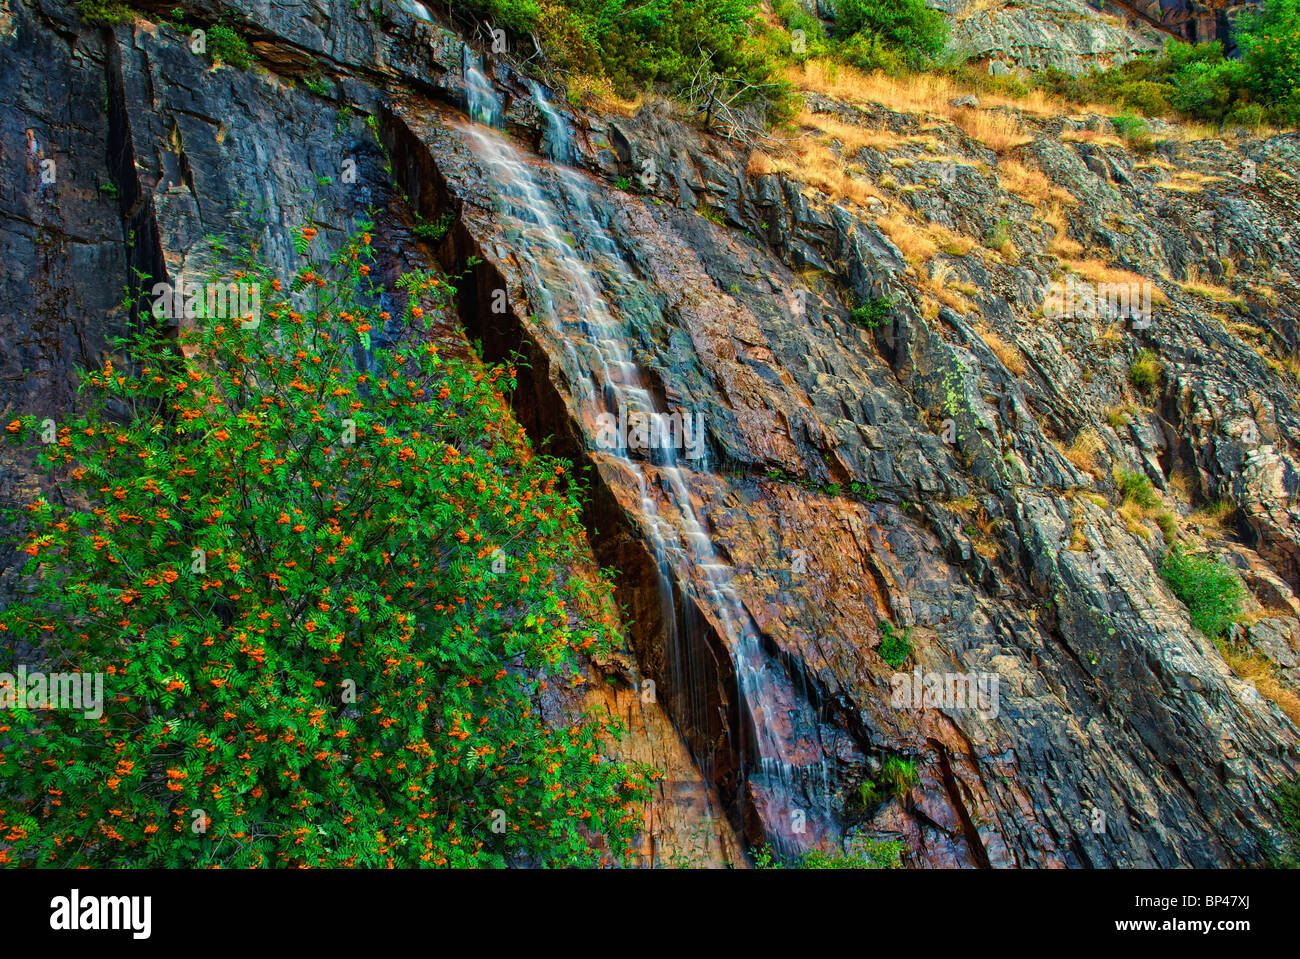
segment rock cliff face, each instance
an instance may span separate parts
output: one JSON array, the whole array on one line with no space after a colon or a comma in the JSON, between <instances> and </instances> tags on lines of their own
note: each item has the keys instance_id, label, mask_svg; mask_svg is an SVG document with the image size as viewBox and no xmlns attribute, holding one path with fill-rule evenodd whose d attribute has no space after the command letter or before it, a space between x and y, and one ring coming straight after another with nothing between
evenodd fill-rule
<instances>
[{"instance_id":1,"label":"rock cliff face","mask_svg":"<svg viewBox=\"0 0 1300 959\"><path fill-rule=\"evenodd\" d=\"M1235 49L1231 25L1238 13L1253 3L1222 0L1109 0L1032 0L1022 3L991 3L986 0L938 0L931 5L951 14L951 47L988 64L995 73L1016 66L1034 68L1053 66L1072 73L1119 64L1139 54L1160 49L1169 38L1177 38L1191 43L1220 40L1230 52Z\"/></svg>"},{"instance_id":2,"label":"rock cliff face","mask_svg":"<svg viewBox=\"0 0 1300 959\"><path fill-rule=\"evenodd\" d=\"M1300 144L1294 134L1249 141L1195 140L1161 127L1153 151L1137 155L1107 119L981 106L888 106L834 87L810 92L801 138L818 141L852 189L836 191L808 171L711 135L654 101L633 113L569 108L502 57L485 61L418 3L184 4L195 22L236 12L258 60L254 70L214 69L153 13L112 28L87 26L55 0L0 0L0 233L7 276L0 295L2 407L57 417L75 404L72 375L129 324L120 294L217 261L221 242L252 233L265 257L288 269L295 226L338 232L367 207L380 211L376 240L390 275L428 260L469 272L444 335L489 361L524 355L514 411L537 443L591 468L587 528L593 561L616 570L631 646L625 660L592 665L586 699L629 720L628 753L666 769L643 849L648 863L740 863L745 844L850 849L865 839L899 839L912 866L1213 866L1258 863L1277 824L1268 791L1298 765L1300 732L1279 705L1295 692L1300 579L1295 352L1300 346L1296 237ZM1234 639L1273 672L1264 697L1195 628L1157 570L1175 534L1237 569L1252 596ZM1044 290L1150 281L1151 310L1134 318L1044 308ZM1159 524L1122 499L1111 467L1144 476L1168 509ZM935 674L971 681L985 696L914 697ZM5 460L0 473L6 500L33 486L27 464ZM675 430L666 445L629 440L637 424ZM916 781L880 791L900 758L915 764ZM1161 365L1144 393L1130 371L1150 353ZM436 245L414 233L415 216L449 225Z\"/></svg>"}]
</instances>

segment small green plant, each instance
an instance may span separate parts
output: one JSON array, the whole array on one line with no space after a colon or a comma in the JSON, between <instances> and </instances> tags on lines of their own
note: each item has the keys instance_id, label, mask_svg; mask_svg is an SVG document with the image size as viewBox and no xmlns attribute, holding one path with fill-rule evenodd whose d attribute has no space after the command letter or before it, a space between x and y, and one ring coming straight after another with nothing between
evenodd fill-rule
<instances>
[{"instance_id":1,"label":"small green plant","mask_svg":"<svg viewBox=\"0 0 1300 959\"><path fill-rule=\"evenodd\" d=\"M810 851L803 861L802 869L902 869L902 843L896 840L887 841L865 838L858 841L858 849L852 854L833 855L817 850Z\"/></svg>"},{"instance_id":2,"label":"small green plant","mask_svg":"<svg viewBox=\"0 0 1300 959\"><path fill-rule=\"evenodd\" d=\"M1119 134L1130 148L1136 152L1146 154L1153 152L1155 148L1155 143L1150 134L1149 126L1144 119L1126 114L1117 116L1111 118Z\"/></svg>"},{"instance_id":3,"label":"small green plant","mask_svg":"<svg viewBox=\"0 0 1300 959\"><path fill-rule=\"evenodd\" d=\"M875 776L860 783L857 788L857 797L864 810L869 810L887 799L901 797L919 782L919 776L914 761L891 756L883 762L881 769Z\"/></svg>"},{"instance_id":4,"label":"small green plant","mask_svg":"<svg viewBox=\"0 0 1300 959\"><path fill-rule=\"evenodd\" d=\"M849 487L850 491L853 496L866 502L873 502L877 500L879 495L872 484L868 483L851 482Z\"/></svg>"},{"instance_id":5,"label":"small green plant","mask_svg":"<svg viewBox=\"0 0 1300 959\"><path fill-rule=\"evenodd\" d=\"M985 246L991 249L1002 250L1011 244L1010 230L1012 225L1008 219L1000 218L985 232L983 240Z\"/></svg>"},{"instance_id":6,"label":"small green plant","mask_svg":"<svg viewBox=\"0 0 1300 959\"><path fill-rule=\"evenodd\" d=\"M420 221L414 228L413 232L423 240L431 244L439 244L446 235L454 221L452 214L448 213L433 222Z\"/></svg>"},{"instance_id":7,"label":"small green plant","mask_svg":"<svg viewBox=\"0 0 1300 959\"><path fill-rule=\"evenodd\" d=\"M132 17L132 12L126 4L115 0L78 0L77 7L82 19L89 23L112 24L126 21Z\"/></svg>"},{"instance_id":8,"label":"small green plant","mask_svg":"<svg viewBox=\"0 0 1300 959\"><path fill-rule=\"evenodd\" d=\"M1275 864L1283 868L1300 869L1300 777L1293 777L1290 781L1280 785L1272 792L1272 798L1278 807L1283 829L1280 846Z\"/></svg>"},{"instance_id":9,"label":"small green plant","mask_svg":"<svg viewBox=\"0 0 1300 959\"><path fill-rule=\"evenodd\" d=\"M1153 487L1149 479L1140 473L1116 468L1113 477L1122 500L1126 502L1132 502L1144 509L1153 508L1159 503Z\"/></svg>"},{"instance_id":10,"label":"small green plant","mask_svg":"<svg viewBox=\"0 0 1300 959\"><path fill-rule=\"evenodd\" d=\"M1231 570L1207 556L1190 554L1181 546L1172 546L1167 552L1160 571L1172 591L1188 608L1192 624L1209 638L1217 639L1223 636L1230 622L1241 612L1244 589L1237 575Z\"/></svg>"},{"instance_id":11,"label":"small green plant","mask_svg":"<svg viewBox=\"0 0 1300 959\"><path fill-rule=\"evenodd\" d=\"M317 73L313 73L306 76L303 81L305 87L313 93L320 97L327 98L331 95L330 87L321 74Z\"/></svg>"},{"instance_id":12,"label":"small green plant","mask_svg":"<svg viewBox=\"0 0 1300 959\"><path fill-rule=\"evenodd\" d=\"M619 177L614 184L615 189L625 192L630 192L632 187L630 179L627 177Z\"/></svg>"},{"instance_id":13,"label":"small green plant","mask_svg":"<svg viewBox=\"0 0 1300 959\"><path fill-rule=\"evenodd\" d=\"M1149 395L1157 389L1163 374L1163 367L1155 353L1149 350L1142 350L1134 360L1129 369L1129 379L1133 386L1145 395Z\"/></svg>"},{"instance_id":14,"label":"small green plant","mask_svg":"<svg viewBox=\"0 0 1300 959\"><path fill-rule=\"evenodd\" d=\"M881 621L880 626L882 638L877 650L878 654L888 663L896 669L901 667L914 652L908 636L908 629L895 634L893 625L887 621Z\"/></svg>"},{"instance_id":15,"label":"small green plant","mask_svg":"<svg viewBox=\"0 0 1300 959\"><path fill-rule=\"evenodd\" d=\"M701 200L697 208L697 213L704 218L714 224L721 226L725 225L725 220L722 212L711 206L706 200Z\"/></svg>"},{"instance_id":16,"label":"small green plant","mask_svg":"<svg viewBox=\"0 0 1300 959\"><path fill-rule=\"evenodd\" d=\"M855 840L853 853L831 854L815 848L793 863L780 860L768 844L751 848L750 855L756 869L902 869L902 842L895 840L881 840L865 837Z\"/></svg>"},{"instance_id":17,"label":"small green plant","mask_svg":"<svg viewBox=\"0 0 1300 959\"><path fill-rule=\"evenodd\" d=\"M892 298L885 297L878 299L874 299L858 306L851 311L850 320L854 325L868 329L875 329L880 326L893 306Z\"/></svg>"},{"instance_id":18,"label":"small green plant","mask_svg":"<svg viewBox=\"0 0 1300 959\"><path fill-rule=\"evenodd\" d=\"M890 795L901 796L918 783L919 777L913 761L891 756L886 759L876 780Z\"/></svg>"},{"instance_id":19,"label":"small green plant","mask_svg":"<svg viewBox=\"0 0 1300 959\"><path fill-rule=\"evenodd\" d=\"M207 30L207 46L214 64L225 64L240 70L245 70L253 64L253 57L245 40L230 26L218 23Z\"/></svg>"},{"instance_id":20,"label":"small green plant","mask_svg":"<svg viewBox=\"0 0 1300 959\"><path fill-rule=\"evenodd\" d=\"M899 70L922 65L942 51L947 35L947 22L942 12L930 8L921 0L838 0L835 4L834 37L847 41L846 56L862 68Z\"/></svg>"}]
</instances>

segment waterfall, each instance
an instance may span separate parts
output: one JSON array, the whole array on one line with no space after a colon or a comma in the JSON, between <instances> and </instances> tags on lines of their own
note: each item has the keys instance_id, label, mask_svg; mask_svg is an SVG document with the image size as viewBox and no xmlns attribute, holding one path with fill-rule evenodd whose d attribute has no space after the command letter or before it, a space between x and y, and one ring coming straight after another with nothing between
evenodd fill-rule
<instances>
[{"instance_id":1,"label":"waterfall","mask_svg":"<svg viewBox=\"0 0 1300 959\"><path fill-rule=\"evenodd\" d=\"M498 128L502 125L504 110L493 86L481 69L478 59L467 44L463 49L463 63L468 116L477 122L493 128Z\"/></svg>"},{"instance_id":2,"label":"waterfall","mask_svg":"<svg viewBox=\"0 0 1300 959\"><path fill-rule=\"evenodd\" d=\"M618 315L642 305L653 313L648 329L666 324L651 296L617 255L618 243L596 213L591 184L567 164L574 156L568 126L537 84L532 87L536 106L547 122L546 151L558 162L554 167L530 163L506 138L491 128L502 114L500 102L483 73L468 58L465 69L473 122L462 130L467 143L495 183L497 208L529 288L534 315L561 348L560 364L592 450L591 424L602 421L623 424L639 417L662 437L672 435L673 417L647 388L634 358L635 328ZM782 666L762 648L757 628L733 585L734 570L719 557L706 521L695 512L688 475L672 442L642 453L621 429L593 455L611 456L637 483L646 535L658 572L667 658L677 696L687 696L692 715L704 714L704 665L695 661L702 645L678 630L673 581L713 613L734 666L741 709L753 731L753 742L745 742L744 725L733 733L740 742L743 785L778 851L792 855L839 837L830 799L829 776L814 709L793 688ZM661 516L660 499L672 509ZM600 279L613 289L602 294Z\"/></svg>"},{"instance_id":3,"label":"waterfall","mask_svg":"<svg viewBox=\"0 0 1300 959\"><path fill-rule=\"evenodd\" d=\"M567 123L546 96L544 91L536 81L530 81L530 86L536 104L546 122L546 133L542 146L542 152L551 159L562 165L569 165L573 160L574 156L572 140Z\"/></svg>"}]
</instances>

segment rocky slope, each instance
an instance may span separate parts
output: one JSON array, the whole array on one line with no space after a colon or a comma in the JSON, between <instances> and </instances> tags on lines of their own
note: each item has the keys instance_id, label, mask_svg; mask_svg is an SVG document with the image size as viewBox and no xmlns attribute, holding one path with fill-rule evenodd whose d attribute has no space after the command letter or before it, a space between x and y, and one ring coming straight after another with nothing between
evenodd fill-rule
<instances>
[{"instance_id":1,"label":"rocky slope","mask_svg":"<svg viewBox=\"0 0 1300 959\"><path fill-rule=\"evenodd\" d=\"M0 8L0 230L8 273L0 297L3 409L58 416L73 404L72 376L126 326L120 291L217 260L216 238L252 231L273 263L291 265L290 231L309 221L331 233L371 205L382 211L376 239L391 274L432 257L456 272L473 267L445 335L493 360L524 354L515 412L536 442L592 468L587 528L594 562L616 569L632 647L626 661L592 665L589 699L630 719L629 751L667 770L646 841L647 862L740 862L742 844L852 849L860 839L900 839L913 866L1215 866L1260 862L1277 818L1267 793L1300 759L1297 725L1198 632L1157 571L1172 534L1237 567L1252 596L1237 638L1295 695L1300 579L1295 354L1300 345L1296 244L1297 136L1225 142L1158 127L1148 148L1102 117L953 97L957 91L880 89L810 75L800 131L751 150L697 128L660 101L632 111L558 106L505 56L483 61L417 3L184 4L188 19L207 24L236 9L258 60L254 70L214 69L158 18L170 2L114 28L91 27L55 0L4 0ZM1103 282L1130 277L1155 284L1150 322L1048 315L1043 293L1054 281ZM997 678L994 703L902 706L881 644L907 631L912 649L903 671ZM699 425L701 446L670 456L603 441L601 412L637 407ZM1172 517L1161 522L1121 502L1112 466L1145 475ZM898 758L915 763L917 782L875 799L864 789ZM1163 368L1149 393L1132 386L1130 368L1148 350ZM6 460L0 474L6 499L32 485L24 463ZM413 233L416 217L450 226L435 246ZM1224 524L1195 508L1231 501Z\"/></svg>"},{"instance_id":2,"label":"rocky slope","mask_svg":"<svg viewBox=\"0 0 1300 959\"><path fill-rule=\"evenodd\" d=\"M985 0L938 0L930 4L951 14L951 45L997 73L1017 67L1039 68L1051 65L1071 73L1116 65L1142 53L1160 49L1170 37L1193 43L1219 39L1229 50L1233 49L1231 24L1238 13L1252 5L1221 0L1119 0L1095 3L1078 0L1032 0L1022 3L996 3Z\"/></svg>"}]
</instances>

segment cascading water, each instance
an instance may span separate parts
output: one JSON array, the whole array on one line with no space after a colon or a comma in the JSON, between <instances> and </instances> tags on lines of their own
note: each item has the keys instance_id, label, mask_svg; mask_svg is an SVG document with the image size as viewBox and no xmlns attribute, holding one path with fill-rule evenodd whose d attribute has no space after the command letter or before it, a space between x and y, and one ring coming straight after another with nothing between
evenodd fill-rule
<instances>
[{"instance_id":1,"label":"cascading water","mask_svg":"<svg viewBox=\"0 0 1300 959\"><path fill-rule=\"evenodd\" d=\"M492 129L504 115L494 87L467 51L465 77L470 116L476 123L464 129L466 140L498 187L498 213L510 227L514 252L524 265L534 311L562 349L562 369L585 427L604 419L622 424L640 416L659 438L674 436L671 414L659 407L633 359L632 342L637 335L611 311L610 302L656 310L653 299L617 256L618 244L594 211L591 185L568 165L574 155L568 125L537 85L532 86L535 102L547 125L543 146L557 166L544 169L533 167L511 143ZM762 649L757 628L734 589L732 568L720 559L706 524L697 514L675 444L668 441L648 450L630 448L624 431L617 430L613 442L599 444L593 455L610 457L633 478L640 492L640 510L658 570L668 662L677 694L688 697L693 716L704 710L698 643L683 635L674 601L673 580L686 592L695 592L717 620L735 671L742 715L746 716L755 741L741 744L740 762L749 798L777 850L791 855L835 839L839 830L830 803L829 776L814 709L794 691L784 670ZM553 203L542 181L548 173L560 187ZM606 296L599 290L593 269L613 288ZM676 436L701 442L704 438L687 436L684 421ZM663 515L658 496L672 509Z\"/></svg>"},{"instance_id":2,"label":"cascading water","mask_svg":"<svg viewBox=\"0 0 1300 959\"><path fill-rule=\"evenodd\" d=\"M465 78L467 114L475 121L491 127L498 127L502 121L504 112L499 99L492 85L483 72L471 49L467 45L463 50L463 67Z\"/></svg>"}]
</instances>

